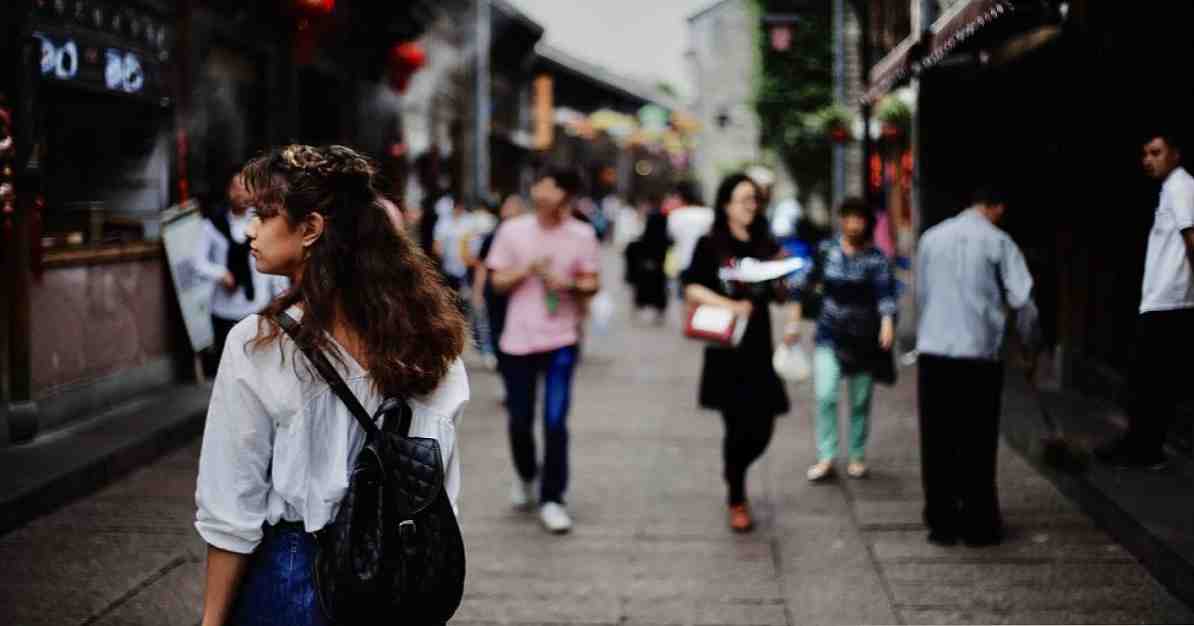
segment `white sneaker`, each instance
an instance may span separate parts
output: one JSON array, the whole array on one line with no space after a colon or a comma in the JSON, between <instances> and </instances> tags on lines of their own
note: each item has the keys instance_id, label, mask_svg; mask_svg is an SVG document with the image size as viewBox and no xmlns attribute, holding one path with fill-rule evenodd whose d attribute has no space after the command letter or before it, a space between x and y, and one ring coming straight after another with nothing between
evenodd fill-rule
<instances>
[{"instance_id":1,"label":"white sneaker","mask_svg":"<svg viewBox=\"0 0 1194 626\"><path fill-rule=\"evenodd\" d=\"M524 481L516 478L512 485L511 496L511 503L514 508L520 510L528 510L534 502L535 498L535 481Z\"/></svg>"},{"instance_id":2,"label":"white sneaker","mask_svg":"<svg viewBox=\"0 0 1194 626\"><path fill-rule=\"evenodd\" d=\"M498 362L497 357L493 354L487 354L482 354L482 363L486 370L497 372L498 367Z\"/></svg>"},{"instance_id":3,"label":"white sneaker","mask_svg":"<svg viewBox=\"0 0 1194 626\"><path fill-rule=\"evenodd\" d=\"M553 502L547 502L540 509L540 518L545 528L550 532L556 534L561 534L569 532L572 526L572 521L563 505Z\"/></svg>"}]
</instances>

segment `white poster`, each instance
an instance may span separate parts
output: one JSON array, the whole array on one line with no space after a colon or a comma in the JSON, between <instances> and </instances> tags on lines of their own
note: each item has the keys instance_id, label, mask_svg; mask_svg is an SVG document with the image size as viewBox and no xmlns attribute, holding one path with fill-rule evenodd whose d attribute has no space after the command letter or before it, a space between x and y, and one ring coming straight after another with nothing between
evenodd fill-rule
<instances>
[{"instance_id":1,"label":"white poster","mask_svg":"<svg viewBox=\"0 0 1194 626\"><path fill-rule=\"evenodd\" d=\"M199 245L203 230L203 218L194 199L183 204L166 209L162 215L162 236L176 294L193 350L198 352L212 345L214 340L210 309L213 284L203 279L195 265L196 250Z\"/></svg>"}]
</instances>

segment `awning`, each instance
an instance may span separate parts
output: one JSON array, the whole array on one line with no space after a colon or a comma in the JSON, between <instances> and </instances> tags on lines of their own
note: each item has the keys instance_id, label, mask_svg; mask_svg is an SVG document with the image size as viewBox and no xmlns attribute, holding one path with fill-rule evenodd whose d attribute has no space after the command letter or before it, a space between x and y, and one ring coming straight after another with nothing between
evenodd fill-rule
<instances>
[{"instance_id":1,"label":"awning","mask_svg":"<svg viewBox=\"0 0 1194 626\"><path fill-rule=\"evenodd\" d=\"M1016 3L1012 0L962 0L954 5L935 21L928 32L909 36L870 69L870 81L860 100L864 103L874 103L893 88L908 79L939 63L958 47L985 28L1014 12Z\"/></svg>"}]
</instances>

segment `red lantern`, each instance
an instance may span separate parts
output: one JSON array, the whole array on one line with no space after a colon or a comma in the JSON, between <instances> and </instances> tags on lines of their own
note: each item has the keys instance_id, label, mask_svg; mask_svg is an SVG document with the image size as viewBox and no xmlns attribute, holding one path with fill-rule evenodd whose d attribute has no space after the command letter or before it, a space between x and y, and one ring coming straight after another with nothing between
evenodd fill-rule
<instances>
[{"instance_id":1,"label":"red lantern","mask_svg":"<svg viewBox=\"0 0 1194 626\"><path fill-rule=\"evenodd\" d=\"M334 11L335 5L335 0L295 0L295 9L301 14L309 16L325 16L330 14Z\"/></svg>"},{"instance_id":2,"label":"red lantern","mask_svg":"<svg viewBox=\"0 0 1194 626\"><path fill-rule=\"evenodd\" d=\"M404 42L395 45L390 49L389 60L391 85L400 93L405 92L411 78L414 74L426 64L426 55L422 47L417 42Z\"/></svg>"}]
</instances>

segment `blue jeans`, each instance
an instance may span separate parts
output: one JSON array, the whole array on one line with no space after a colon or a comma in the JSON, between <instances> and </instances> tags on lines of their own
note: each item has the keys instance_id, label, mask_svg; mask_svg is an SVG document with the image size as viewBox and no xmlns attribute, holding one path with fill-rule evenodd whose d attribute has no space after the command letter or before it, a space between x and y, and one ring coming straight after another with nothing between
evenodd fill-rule
<instances>
[{"instance_id":1,"label":"blue jeans","mask_svg":"<svg viewBox=\"0 0 1194 626\"><path fill-rule=\"evenodd\" d=\"M516 470L523 481L530 481L540 474L532 429L535 415L535 398L538 375L542 374L545 380L544 438L545 454L542 468L540 501L562 503L568 480L568 443L567 416L570 405L571 388L577 353L577 346L569 346L552 351L523 355L506 355L502 370L506 383L510 442Z\"/></svg>"},{"instance_id":2,"label":"blue jeans","mask_svg":"<svg viewBox=\"0 0 1194 626\"><path fill-rule=\"evenodd\" d=\"M304 531L300 525L283 523L266 528L263 540L251 557L250 564L237 595L228 626L328 626L329 622L323 613L316 596L312 570L316 552L315 537Z\"/></svg>"}]
</instances>

